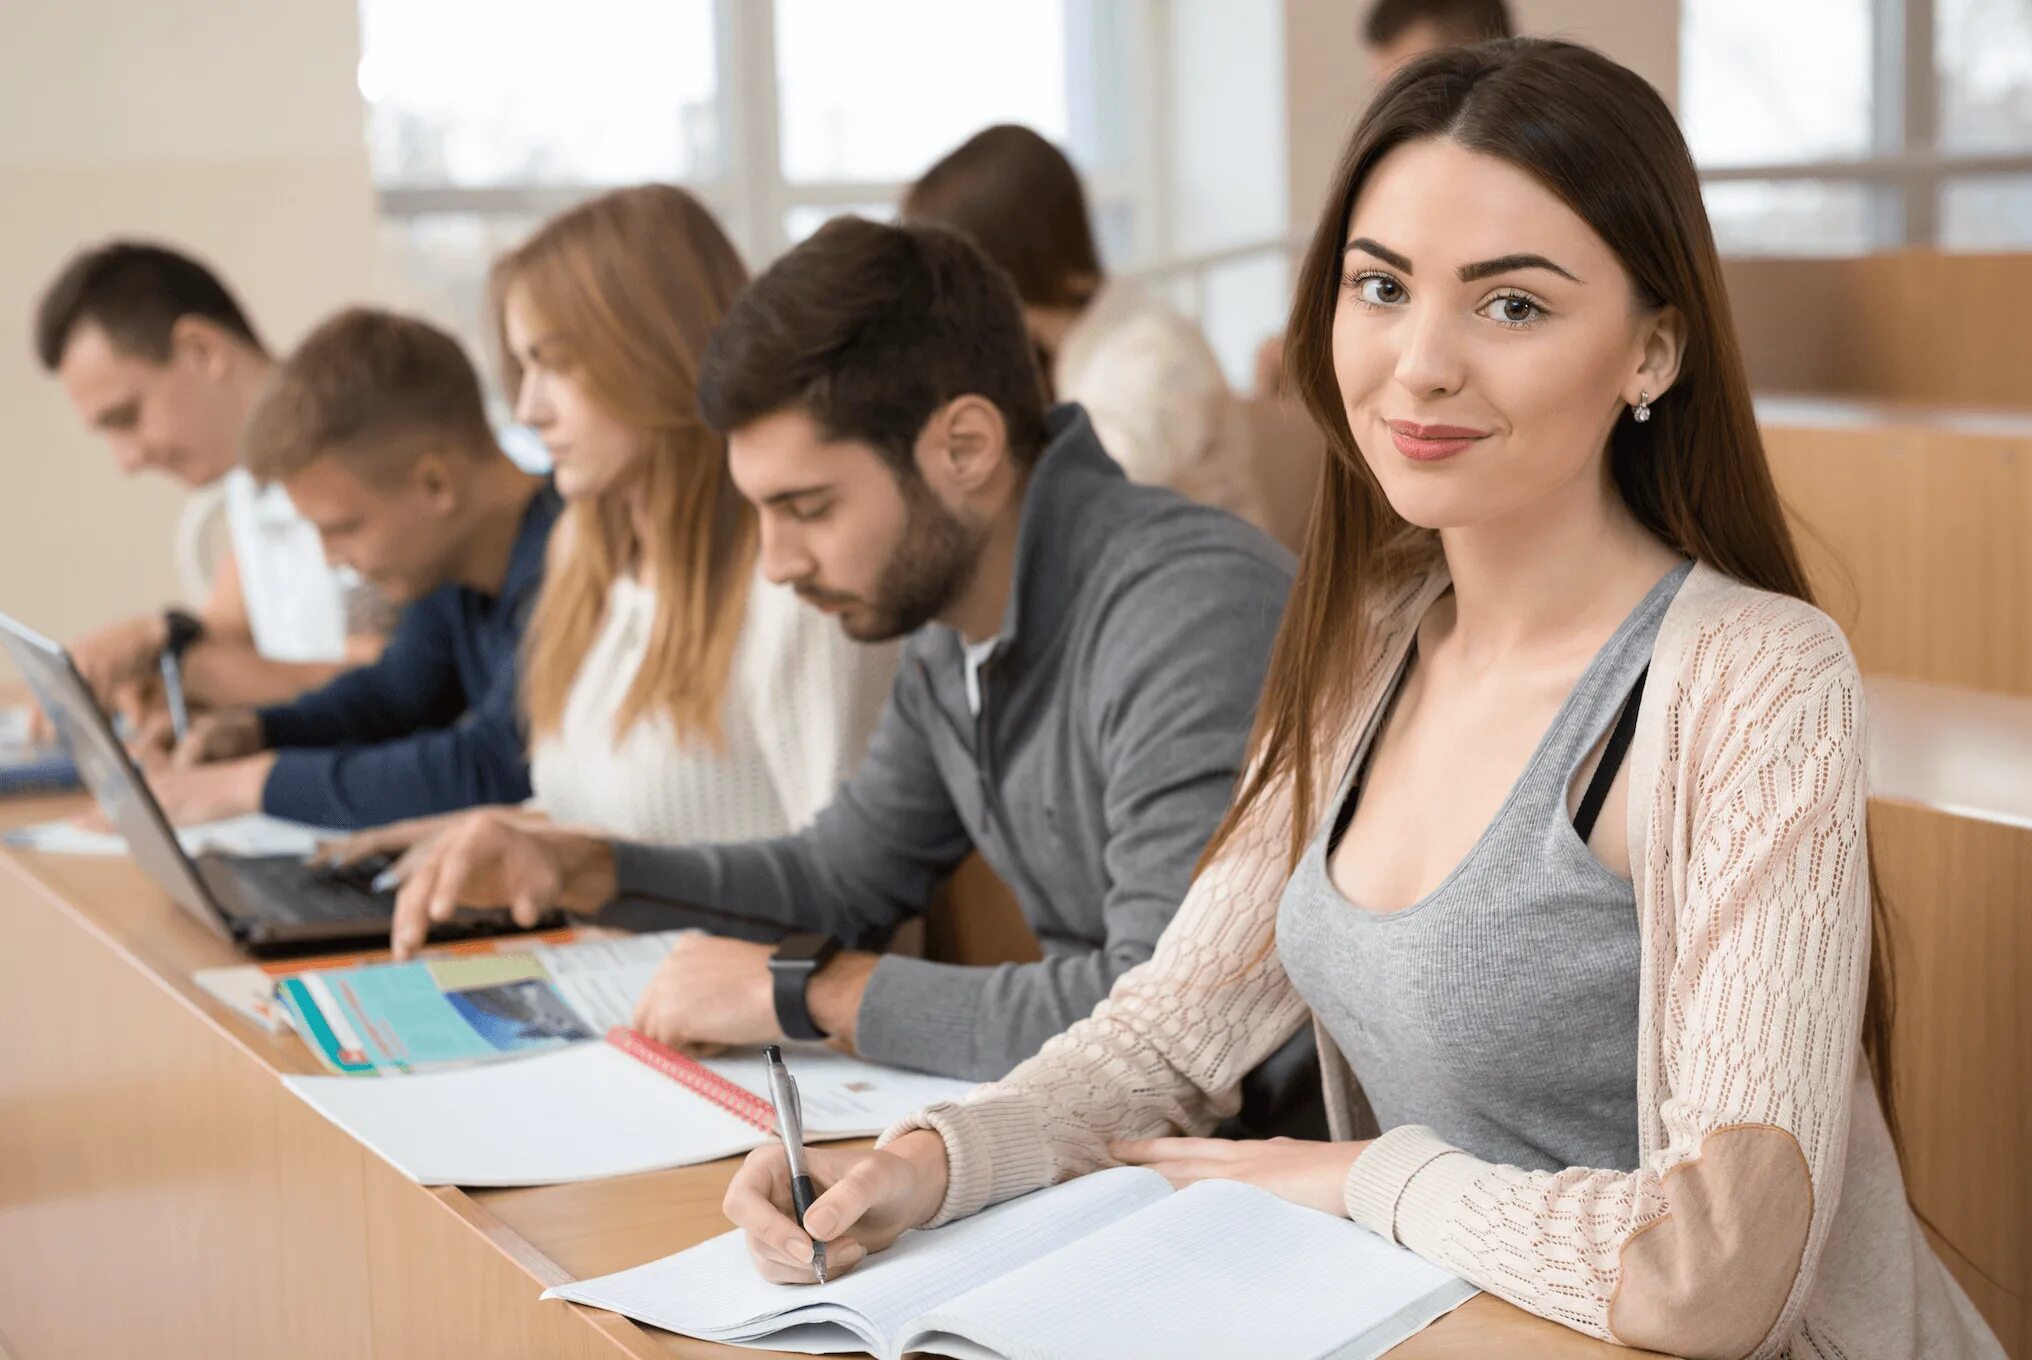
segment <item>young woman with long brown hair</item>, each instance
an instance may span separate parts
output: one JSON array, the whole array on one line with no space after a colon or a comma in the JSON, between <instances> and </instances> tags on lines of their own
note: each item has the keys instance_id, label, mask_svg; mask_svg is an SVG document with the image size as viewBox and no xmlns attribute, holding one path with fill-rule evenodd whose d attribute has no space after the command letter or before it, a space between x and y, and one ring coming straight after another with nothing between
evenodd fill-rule
<instances>
[{"instance_id":1,"label":"young woman with long brown hair","mask_svg":"<svg viewBox=\"0 0 2032 1360\"><path fill-rule=\"evenodd\" d=\"M1132 282L1107 274L1100 263L1084 188L1076 169L1060 149L1026 126L996 125L972 136L925 172L904 194L902 219L953 228L974 240L1014 281L1054 399L1084 406L1104 448L1134 482L1165 486L1261 525L1265 515L1243 412L1199 326Z\"/></svg>"},{"instance_id":2,"label":"young woman with long brown hair","mask_svg":"<svg viewBox=\"0 0 2032 1360\"><path fill-rule=\"evenodd\" d=\"M737 254L709 213L681 188L652 184L607 193L558 215L494 265L491 287L505 383L519 419L544 439L566 507L552 538L545 579L525 637L519 680L528 720L534 814L649 843L704 843L782 835L811 820L862 755L894 675L895 648L855 644L788 590L757 579L755 513L731 483L723 441L706 428L696 410L696 367L706 341L748 278ZM441 820L388 827L334 847L338 857L403 848L444 827Z\"/></svg>"},{"instance_id":3,"label":"young woman with long brown hair","mask_svg":"<svg viewBox=\"0 0 2032 1360\"><path fill-rule=\"evenodd\" d=\"M1640 77L1571 44L1515 40L1429 55L1393 78L1356 129L1300 273L1290 333L1292 377L1332 446L1262 707L1250 776L1153 960L1120 980L1105 1005L1003 1081L909 1121L876 1152L811 1152L824 1193L804 1217L836 1271L917 1227L1116 1162L1151 1165L1176 1183L1235 1178L1369 1227L1516 1304L1598 1337L1690 1356L1998 1356L2001 1351L1919 1233L1882 1108L1889 1030L1865 828L1865 729L1859 675L1840 630L1813 607L1765 464L1694 168L1669 111ZM1199 1139L1232 1104L1236 1078L1309 1018L1320 1040L1335 1142ZM790 1218L781 1153L761 1152L735 1180L726 1206L772 1279L809 1280L810 1242Z\"/></svg>"}]
</instances>

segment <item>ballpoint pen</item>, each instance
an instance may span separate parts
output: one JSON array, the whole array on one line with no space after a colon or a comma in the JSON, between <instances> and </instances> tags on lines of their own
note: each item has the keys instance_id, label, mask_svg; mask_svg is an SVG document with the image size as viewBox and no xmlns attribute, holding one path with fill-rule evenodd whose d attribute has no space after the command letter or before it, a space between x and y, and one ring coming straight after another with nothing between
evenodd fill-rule
<instances>
[{"instance_id":1,"label":"ballpoint pen","mask_svg":"<svg viewBox=\"0 0 2032 1360\"><path fill-rule=\"evenodd\" d=\"M180 745L189 733L190 717L183 681L182 658L189 648L204 636L203 621L180 609L171 609L164 612L164 638L158 661L176 742Z\"/></svg>"},{"instance_id":2,"label":"ballpoint pen","mask_svg":"<svg viewBox=\"0 0 2032 1360\"><path fill-rule=\"evenodd\" d=\"M159 655L159 668L175 741L180 745L189 733L189 712L183 685L179 650L167 646Z\"/></svg>"},{"instance_id":3,"label":"ballpoint pen","mask_svg":"<svg viewBox=\"0 0 2032 1360\"><path fill-rule=\"evenodd\" d=\"M800 1099L795 1079L786 1068L779 1045L768 1045L764 1049L768 1082L779 1134L785 1148L791 1179L792 1200L798 1225L803 1228L805 1213L817 1197L805 1163ZM828 1283L824 1243L813 1239L812 1264L818 1283Z\"/></svg>"}]
</instances>

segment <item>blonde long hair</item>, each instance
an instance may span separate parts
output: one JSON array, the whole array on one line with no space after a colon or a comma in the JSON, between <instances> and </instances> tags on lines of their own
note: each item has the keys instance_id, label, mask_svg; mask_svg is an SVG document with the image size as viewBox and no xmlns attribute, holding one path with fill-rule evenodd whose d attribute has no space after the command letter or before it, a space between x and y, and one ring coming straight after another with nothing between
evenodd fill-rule
<instances>
[{"instance_id":1,"label":"blonde long hair","mask_svg":"<svg viewBox=\"0 0 2032 1360\"><path fill-rule=\"evenodd\" d=\"M720 710L741 625L756 548L756 516L731 483L723 440L705 427L696 410L696 375L705 342L747 280L746 269L716 221L691 195L671 185L645 185L605 193L558 215L492 267L490 290L505 387L518 391L523 367L505 339L505 303L514 290L556 339L578 381L607 413L645 434L649 444L639 482L568 505L553 542L545 580L525 636L521 690L533 736L558 730L573 682L598 632L616 577L639 569L654 586L658 605L646 656L615 716L616 739L654 709L666 713L679 737L721 741ZM629 512L634 495L646 501L646 515Z\"/></svg>"}]
</instances>

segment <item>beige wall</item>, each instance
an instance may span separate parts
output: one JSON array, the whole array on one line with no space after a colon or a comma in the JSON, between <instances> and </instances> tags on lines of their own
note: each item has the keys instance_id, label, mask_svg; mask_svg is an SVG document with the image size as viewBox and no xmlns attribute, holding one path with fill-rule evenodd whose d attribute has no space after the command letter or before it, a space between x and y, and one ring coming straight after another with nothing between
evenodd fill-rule
<instances>
[{"instance_id":1,"label":"beige wall","mask_svg":"<svg viewBox=\"0 0 2032 1360\"><path fill-rule=\"evenodd\" d=\"M59 390L38 368L28 345L32 309L43 285L76 246L115 234L151 235L192 248L224 272L271 346L285 347L328 309L369 295L373 279L373 202L354 75L359 47L353 0L127 0L11 0L0 4L0 239L0 401L8 432L0 456L0 608L61 636L161 602L175 593L170 548L182 491L157 475L122 481L105 450L79 428Z\"/></svg>"},{"instance_id":2,"label":"beige wall","mask_svg":"<svg viewBox=\"0 0 2032 1360\"><path fill-rule=\"evenodd\" d=\"M1342 144L1371 92L1359 33L1368 5L1344 0L1285 0L1289 189L1292 229L1303 233L1311 228ZM1596 47L1644 76L1676 107L1680 0L1512 0L1512 10L1521 34L1563 37Z\"/></svg>"}]
</instances>

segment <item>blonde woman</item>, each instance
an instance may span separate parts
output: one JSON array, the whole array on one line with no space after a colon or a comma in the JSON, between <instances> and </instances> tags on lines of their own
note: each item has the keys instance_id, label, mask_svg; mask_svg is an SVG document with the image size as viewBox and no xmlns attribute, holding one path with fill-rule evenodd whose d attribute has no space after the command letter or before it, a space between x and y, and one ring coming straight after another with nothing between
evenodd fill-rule
<instances>
[{"instance_id":1,"label":"blonde woman","mask_svg":"<svg viewBox=\"0 0 2032 1360\"><path fill-rule=\"evenodd\" d=\"M505 382L518 418L545 441L566 507L553 537L547 573L526 637L520 675L537 815L630 839L668 844L754 839L786 833L807 823L861 757L894 674L895 648L855 644L787 589L757 579L755 514L729 480L723 441L704 427L694 409L698 356L747 274L713 217L680 188L652 185L611 192L563 213L494 265L491 288ZM331 847L338 860L405 849L449 823L436 818L386 827Z\"/></svg>"}]
</instances>

